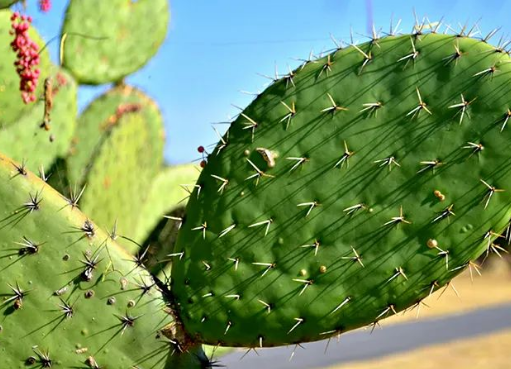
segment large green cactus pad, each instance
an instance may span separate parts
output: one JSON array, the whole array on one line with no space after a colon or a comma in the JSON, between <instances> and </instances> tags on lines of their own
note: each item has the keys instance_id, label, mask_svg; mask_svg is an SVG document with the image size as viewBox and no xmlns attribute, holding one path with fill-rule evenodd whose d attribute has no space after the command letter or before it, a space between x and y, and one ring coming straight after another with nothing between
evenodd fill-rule
<instances>
[{"instance_id":1,"label":"large green cactus pad","mask_svg":"<svg viewBox=\"0 0 511 369\"><path fill-rule=\"evenodd\" d=\"M171 317L164 311L165 303L149 275L137 266L125 252L105 233L96 227L76 208L71 207L65 199L32 173L20 170L20 164L0 156L0 197L2 201L0 212L0 297L1 323L0 346L3 368L49 367L76 368L81 367L138 368L170 368L169 362L172 349L167 339L159 332L171 323Z\"/></svg>"},{"instance_id":2,"label":"large green cactus pad","mask_svg":"<svg viewBox=\"0 0 511 369\"><path fill-rule=\"evenodd\" d=\"M142 67L154 55L165 38L169 19L169 9L168 0L112 0L108 1L98 0L74 0L69 3L64 22L62 34L66 36L64 52L64 64L81 84L100 84L118 81Z\"/></svg>"},{"instance_id":3,"label":"large green cactus pad","mask_svg":"<svg viewBox=\"0 0 511 369\"><path fill-rule=\"evenodd\" d=\"M26 161L28 168L35 171L42 167L48 169L58 156L64 157L69 149L76 125L77 103L77 88L76 83L69 74L57 68L53 68L50 78L52 82L52 107L50 116L49 131L40 126L43 121L45 101L38 101L18 119L15 125L11 125L0 129L0 149L9 156L19 161Z\"/></svg>"},{"instance_id":4,"label":"large green cactus pad","mask_svg":"<svg viewBox=\"0 0 511 369\"><path fill-rule=\"evenodd\" d=\"M192 189L200 173L200 168L192 164L184 164L186 165L170 166L165 168L155 177L145 198L143 207L139 215L135 231L132 237L139 242L142 243L162 219L163 215L170 213L180 207L185 207L187 197Z\"/></svg>"},{"instance_id":5,"label":"large green cactus pad","mask_svg":"<svg viewBox=\"0 0 511 369\"><path fill-rule=\"evenodd\" d=\"M392 36L337 51L314 62L309 62L271 85L236 119L199 177L200 194L192 193L178 240L172 273L172 287L187 331L207 343L255 347L317 340L372 323L419 303L468 266L470 261L492 247L492 243L508 222L511 211L511 156L506 148L511 139L511 128L507 123L511 106L511 60L505 52L478 39L433 34Z\"/></svg>"},{"instance_id":6,"label":"large green cactus pad","mask_svg":"<svg viewBox=\"0 0 511 369\"><path fill-rule=\"evenodd\" d=\"M28 113L32 108L34 104L24 104L22 100L21 93L19 89L20 79L17 73L14 64L16 56L10 45L14 36L10 35L11 23L10 19L12 12L8 10L1 10L0 13L0 107L0 128L4 127L17 123L21 116ZM51 66L49 54L47 48L40 53L40 63L41 77L36 92L36 96L42 96L44 87L43 79L49 75ZM42 49L44 42L32 27L29 31L29 35Z\"/></svg>"}]
</instances>

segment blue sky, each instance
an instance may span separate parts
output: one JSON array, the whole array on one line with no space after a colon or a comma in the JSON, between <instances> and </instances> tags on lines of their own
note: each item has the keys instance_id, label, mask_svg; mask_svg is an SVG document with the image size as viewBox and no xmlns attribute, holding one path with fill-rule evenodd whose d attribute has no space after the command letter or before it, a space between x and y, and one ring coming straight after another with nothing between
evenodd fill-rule
<instances>
[{"instance_id":1,"label":"blue sky","mask_svg":"<svg viewBox=\"0 0 511 369\"><path fill-rule=\"evenodd\" d=\"M281 74L300 63L294 58L307 58L311 50L316 54L334 47L329 35L348 41L352 26L355 41L366 41L373 21L377 29L388 30L391 18L402 19L401 32L409 32L414 24L413 8L421 19L426 14L432 22L444 17L444 22L458 29L458 24L473 23L479 20L479 27L486 33L501 25L501 35L510 36L509 16L511 12L511 1L449 0L411 1L403 0L175 0L170 0L171 20L167 37L158 54L144 68L128 78L128 83L138 86L157 101L164 115L167 137L165 152L166 161L173 164L188 162L198 158L197 146L214 144L218 139L211 126L212 122L226 121L239 111L231 104L244 107L251 101L251 97L239 91L257 92L262 90L269 81L257 74L273 75L276 64ZM30 14L34 15L34 24L46 40L59 35L63 15L67 0L53 0L53 10L48 14L39 14L35 7L36 0L28 0ZM80 88L79 103L81 110L96 96L109 86ZM56 60L58 42L53 42L50 47ZM497 43L500 35L491 40ZM222 131L225 127L217 126Z\"/></svg>"}]
</instances>

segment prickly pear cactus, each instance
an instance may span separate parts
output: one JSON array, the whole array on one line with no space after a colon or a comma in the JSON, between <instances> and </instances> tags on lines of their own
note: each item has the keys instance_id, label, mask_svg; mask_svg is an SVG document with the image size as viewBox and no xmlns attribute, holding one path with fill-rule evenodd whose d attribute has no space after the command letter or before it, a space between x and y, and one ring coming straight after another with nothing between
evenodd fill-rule
<instances>
[{"instance_id":1,"label":"prickly pear cactus","mask_svg":"<svg viewBox=\"0 0 511 369\"><path fill-rule=\"evenodd\" d=\"M64 21L63 34L65 38L64 57L63 65L70 71L81 84L100 84L120 81L126 76L136 71L146 64L151 57L155 55L159 47L165 38L169 19L169 9L168 0L111 0L106 2L102 0L72 0L69 4ZM87 14L96 16L83 17Z\"/></svg>"},{"instance_id":2,"label":"prickly pear cactus","mask_svg":"<svg viewBox=\"0 0 511 369\"><path fill-rule=\"evenodd\" d=\"M16 55L11 48L11 44L14 36L10 34L11 26L11 18L12 12L8 10L0 10L0 55L3 55L0 59L0 129L18 123L18 120L25 115L30 113L34 104L24 104L21 97L20 88L20 79L17 73L14 64L16 60ZM50 58L47 49L41 51L39 55L40 62L39 67L42 79L50 74L51 68ZM30 38L36 42L42 50L44 43L34 29L30 28L28 32ZM36 92L36 96L43 96L43 92L44 88L43 83L39 83ZM35 123L36 128L38 123Z\"/></svg>"},{"instance_id":3,"label":"prickly pear cactus","mask_svg":"<svg viewBox=\"0 0 511 369\"><path fill-rule=\"evenodd\" d=\"M130 235L136 227L139 214L143 206L143 202L154 178L160 169L163 155L164 134L162 118L156 104L138 90L127 86L119 86L94 101L79 118L75 139L67 163L69 182L77 196L81 188L87 186L80 203L81 208L100 225L108 226L117 221L119 234ZM133 248L133 243L125 246Z\"/></svg>"},{"instance_id":4,"label":"prickly pear cactus","mask_svg":"<svg viewBox=\"0 0 511 369\"><path fill-rule=\"evenodd\" d=\"M482 253L492 251L493 243L511 216L511 157L505 147L511 139L511 107L510 58L504 50L462 35L431 34L391 36L339 50L303 66L274 82L231 125L226 135L211 155L190 197L173 259L172 288L187 332L206 343L248 347L281 345L322 339L359 327L369 325L402 310L419 305L424 298L447 283Z\"/></svg>"},{"instance_id":5,"label":"prickly pear cactus","mask_svg":"<svg viewBox=\"0 0 511 369\"><path fill-rule=\"evenodd\" d=\"M124 368L139 367L164 368L187 367L173 364L182 361L197 361L195 354L178 357L170 357L174 348L168 339L171 317L166 311L166 303L152 278L114 242L115 234L107 235L48 185L23 167L4 156L0 156L0 196L2 203L0 218L0 287L2 320L1 324L0 347L3 368L88 367L92 368L109 367Z\"/></svg>"},{"instance_id":6,"label":"prickly pear cactus","mask_svg":"<svg viewBox=\"0 0 511 369\"><path fill-rule=\"evenodd\" d=\"M15 124L0 128L0 149L6 154L21 161L26 160L27 167L34 171L42 167L48 169L58 156L62 157L67 154L76 126L77 102L77 85L70 75L54 66L51 73L47 77L52 85L50 96L52 106L48 129L44 129L41 125L44 120L46 101L42 100L33 103L30 109L17 119Z\"/></svg>"}]
</instances>

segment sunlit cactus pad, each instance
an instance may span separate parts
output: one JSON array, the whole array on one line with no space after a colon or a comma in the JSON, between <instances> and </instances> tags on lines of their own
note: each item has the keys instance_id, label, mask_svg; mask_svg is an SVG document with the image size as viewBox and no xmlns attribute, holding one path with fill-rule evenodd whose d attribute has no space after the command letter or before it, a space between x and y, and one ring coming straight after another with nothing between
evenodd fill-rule
<instances>
[{"instance_id":1,"label":"sunlit cactus pad","mask_svg":"<svg viewBox=\"0 0 511 369\"><path fill-rule=\"evenodd\" d=\"M0 236L2 240L0 247L0 310L2 317L0 324L0 355L3 368L48 368L52 367L71 368L169 368L171 348L168 341L161 332L172 322L165 310L165 304L151 277L144 271L113 241L114 235L110 236L98 228L59 194L21 165L0 155L0 196L3 200L0 212Z\"/></svg>"},{"instance_id":2,"label":"sunlit cactus pad","mask_svg":"<svg viewBox=\"0 0 511 369\"><path fill-rule=\"evenodd\" d=\"M461 35L418 34L391 36L339 50L304 65L273 83L235 120L209 160L189 201L175 253L171 284L187 331L207 343L251 347L279 345L324 339L351 329L372 324L409 307L418 306L425 297L445 285L482 253L496 251L493 241L508 222L511 211L511 155L507 149L511 136L508 119L511 115L511 65L507 52L486 42Z\"/></svg>"},{"instance_id":3,"label":"sunlit cactus pad","mask_svg":"<svg viewBox=\"0 0 511 369\"><path fill-rule=\"evenodd\" d=\"M65 18L63 28L64 46L64 64L81 84L100 84L118 81L141 68L157 51L165 38L169 17L169 9L168 0L108 0L75 0L70 2Z\"/></svg>"}]
</instances>

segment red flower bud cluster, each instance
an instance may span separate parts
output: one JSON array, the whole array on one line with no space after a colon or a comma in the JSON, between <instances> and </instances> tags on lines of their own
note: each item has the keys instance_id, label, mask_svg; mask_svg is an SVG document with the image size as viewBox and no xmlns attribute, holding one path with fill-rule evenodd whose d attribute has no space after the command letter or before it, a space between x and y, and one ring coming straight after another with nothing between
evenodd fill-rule
<instances>
[{"instance_id":1,"label":"red flower bud cluster","mask_svg":"<svg viewBox=\"0 0 511 369\"><path fill-rule=\"evenodd\" d=\"M12 50L16 53L16 60L14 64L16 71L20 77L20 89L23 102L27 104L36 100L35 93L39 79L40 70L36 67L39 65L39 46L35 42L31 40L28 31L32 22L32 18L15 12L11 17L11 29L10 34L14 35L14 39L11 43Z\"/></svg>"},{"instance_id":2,"label":"red flower bud cluster","mask_svg":"<svg viewBox=\"0 0 511 369\"><path fill-rule=\"evenodd\" d=\"M50 11L51 7L51 0L39 0L39 7L40 11L45 12L46 12Z\"/></svg>"},{"instance_id":3,"label":"red flower bud cluster","mask_svg":"<svg viewBox=\"0 0 511 369\"><path fill-rule=\"evenodd\" d=\"M10 34L16 36L11 43L12 50L16 53L17 59L14 64L17 72L20 77L20 89L24 103L27 104L36 100L35 92L38 82L40 71L37 67L40 62L39 53L39 46L29 37L28 32L32 19L30 16L22 16L18 13L14 13L11 17L11 29Z\"/></svg>"}]
</instances>

